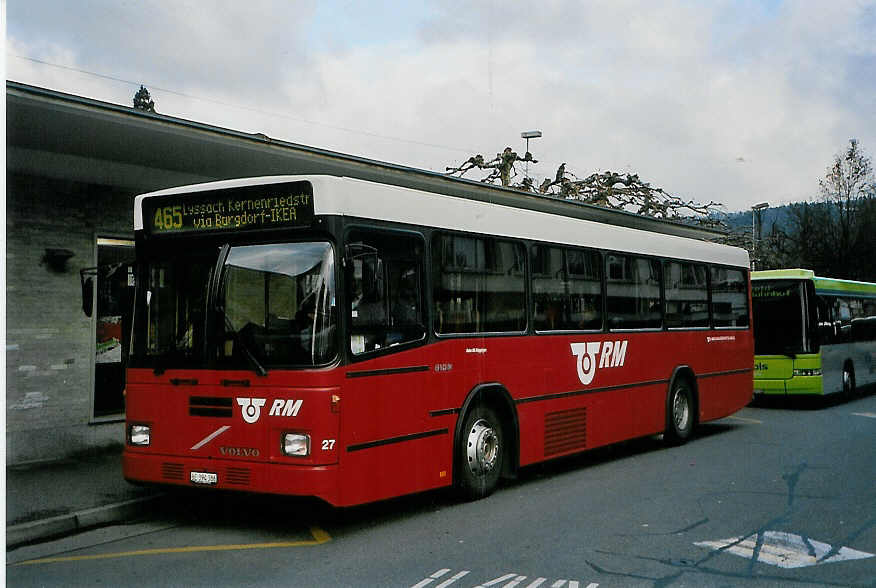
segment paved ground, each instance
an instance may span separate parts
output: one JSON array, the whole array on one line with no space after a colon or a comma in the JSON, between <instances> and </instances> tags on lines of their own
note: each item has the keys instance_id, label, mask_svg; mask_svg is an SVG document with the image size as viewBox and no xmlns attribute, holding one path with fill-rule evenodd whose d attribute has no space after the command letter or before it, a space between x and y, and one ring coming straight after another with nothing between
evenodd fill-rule
<instances>
[{"instance_id":1,"label":"paved ground","mask_svg":"<svg viewBox=\"0 0 876 588\"><path fill-rule=\"evenodd\" d=\"M60 461L36 463L7 467L6 476L6 524L7 548L112 522L131 516L148 507L158 495L155 490L136 486L125 481L122 475L121 456L122 446L111 447L87 452Z\"/></svg>"}]
</instances>

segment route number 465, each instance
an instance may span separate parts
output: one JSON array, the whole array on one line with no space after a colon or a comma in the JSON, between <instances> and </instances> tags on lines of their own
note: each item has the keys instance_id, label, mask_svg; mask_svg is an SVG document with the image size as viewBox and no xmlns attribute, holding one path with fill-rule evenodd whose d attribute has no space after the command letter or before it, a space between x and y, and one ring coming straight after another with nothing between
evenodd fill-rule
<instances>
[{"instance_id":1,"label":"route number 465","mask_svg":"<svg viewBox=\"0 0 876 588\"><path fill-rule=\"evenodd\" d=\"M167 206L165 207L156 209L153 221L153 224L156 229L168 230L181 228L183 223L182 206Z\"/></svg>"},{"instance_id":2,"label":"route number 465","mask_svg":"<svg viewBox=\"0 0 876 588\"><path fill-rule=\"evenodd\" d=\"M335 444L335 439L326 439L322 441L322 450L325 451L329 451L333 449Z\"/></svg>"}]
</instances>

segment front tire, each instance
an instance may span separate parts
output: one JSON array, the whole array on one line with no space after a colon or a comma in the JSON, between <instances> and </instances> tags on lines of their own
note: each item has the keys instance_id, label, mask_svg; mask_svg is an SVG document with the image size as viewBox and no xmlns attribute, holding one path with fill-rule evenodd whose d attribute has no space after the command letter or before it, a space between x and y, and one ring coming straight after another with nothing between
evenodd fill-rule
<instances>
[{"instance_id":1,"label":"front tire","mask_svg":"<svg viewBox=\"0 0 876 588\"><path fill-rule=\"evenodd\" d=\"M691 386L685 378L678 378L673 383L667 401L667 421L665 435L667 442L674 445L682 444L687 441L693 430L695 415L693 392Z\"/></svg>"},{"instance_id":2,"label":"front tire","mask_svg":"<svg viewBox=\"0 0 876 588\"><path fill-rule=\"evenodd\" d=\"M458 489L464 498L474 500L485 497L492 493L496 487L501 474L505 452L504 443L504 436L500 422L495 412L488 406L476 405L466 415L457 450Z\"/></svg>"}]
</instances>

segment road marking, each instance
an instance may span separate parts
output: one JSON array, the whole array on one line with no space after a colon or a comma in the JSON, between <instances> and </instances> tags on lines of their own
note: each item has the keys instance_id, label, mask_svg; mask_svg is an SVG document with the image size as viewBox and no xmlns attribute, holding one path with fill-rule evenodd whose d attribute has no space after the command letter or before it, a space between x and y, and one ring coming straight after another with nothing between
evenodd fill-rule
<instances>
[{"instance_id":1,"label":"road marking","mask_svg":"<svg viewBox=\"0 0 876 588\"><path fill-rule=\"evenodd\" d=\"M511 579L516 577L518 575L515 573L509 573L479 585L475 588L484 588L496 585L507 580L511 580Z\"/></svg>"},{"instance_id":2,"label":"road marking","mask_svg":"<svg viewBox=\"0 0 876 588\"><path fill-rule=\"evenodd\" d=\"M859 416L876 419L876 413L864 412L866 413L859 413L855 412L857 413L852 413L852 415L857 416Z\"/></svg>"},{"instance_id":3,"label":"road marking","mask_svg":"<svg viewBox=\"0 0 876 588\"><path fill-rule=\"evenodd\" d=\"M858 551L847 547L835 548L830 545L795 534L775 531L767 531L759 535L755 534L745 538L741 537L714 541L706 541L693 543L698 546L726 552L751 560L757 552L757 561L783 568L799 568L843 561L874 557L874 554Z\"/></svg>"},{"instance_id":4,"label":"road marking","mask_svg":"<svg viewBox=\"0 0 876 588\"><path fill-rule=\"evenodd\" d=\"M241 550L305 547L320 545L331 541L330 535L319 527L313 526L309 528L314 540L310 541L298 541L263 543L193 546L173 548L160 548L91 555L52 557L29 560L12 564L16 566L53 563L72 562L141 556L169 554Z\"/></svg>"},{"instance_id":5,"label":"road marking","mask_svg":"<svg viewBox=\"0 0 876 588\"><path fill-rule=\"evenodd\" d=\"M451 570L449 568L445 568L437 571L427 578L412 587L413 588L422 588L433 582L435 580L440 578Z\"/></svg>"},{"instance_id":6,"label":"road marking","mask_svg":"<svg viewBox=\"0 0 876 588\"><path fill-rule=\"evenodd\" d=\"M747 418L735 416L736 415L731 415L726 418L731 419L752 424L762 424L762 421L754 419Z\"/></svg>"},{"instance_id":7,"label":"road marking","mask_svg":"<svg viewBox=\"0 0 876 588\"><path fill-rule=\"evenodd\" d=\"M450 585L454 583L459 579L463 577L470 572L467 570L463 570L435 587L438 588L445 588Z\"/></svg>"},{"instance_id":8,"label":"road marking","mask_svg":"<svg viewBox=\"0 0 876 588\"><path fill-rule=\"evenodd\" d=\"M539 577L533 580L524 587L521 587L521 583L527 580L527 576L512 572L500 576L493 579L476 585L475 588L488 588L501 585L501 588L538 588L546 581L546 577ZM429 585L433 582L443 577L452 570L448 568L444 568L435 572L410 588L423 588ZM580 588L579 581L562 579L552 583L551 588L561 588L565 586L569 588ZM463 570L433 588L443 588L452 584L471 572L468 570ZM586 588L598 588L599 583L589 583Z\"/></svg>"}]
</instances>

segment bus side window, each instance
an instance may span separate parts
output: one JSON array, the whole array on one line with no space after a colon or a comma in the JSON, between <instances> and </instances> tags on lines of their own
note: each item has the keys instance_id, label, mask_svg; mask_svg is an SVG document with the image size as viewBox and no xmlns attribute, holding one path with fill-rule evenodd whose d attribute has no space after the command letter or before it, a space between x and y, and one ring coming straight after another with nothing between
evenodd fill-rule
<instances>
[{"instance_id":1,"label":"bus side window","mask_svg":"<svg viewBox=\"0 0 876 588\"><path fill-rule=\"evenodd\" d=\"M838 340L845 342L850 340L851 336L851 315L849 301L843 298L836 298L836 323L838 326Z\"/></svg>"},{"instance_id":2,"label":"bus side window","mask_svg":"<svg viewBox=\"0 0 876 588\"><path fill-rule=\"evenodd\" d=\"M544 245L534 245L531 251L532 269L533 317L535 330L539 332L581 330L600 330L602 326L602 269L600 253L594 251L570 249Z\"/></svg>"},{"instance_id":3,"label":"bus side window","mask_svg":"<svg viewBox=\"0 0 876 588\"><path fill-rule=\"evenodd\" d=\"M825 345L833 344L836 339L837 333L833 315L833 306L830 299L822 296L817 296L818 330L818 344Z\"/></svg>"},{"instance_id":4,"label":"bus side window","mask_svg":"<svg viewBox=\"0 0 876 588\"><path fill-rule=\"evenodd\" d=\"M705 266L690 263L673 261L665 261L664 266L664 290L666 309L665 321L668 328L697 328L709 326L708 285Z\"/></svg>"},{"instance_id":5,"label":"bus side window","mask_svg":"<svg viewBox=\"0 0 876 588\"><path fill-rule=\"evenodd\" d=\"M521 243L485 236L480 237L452 234L436 234L432 243L433 296L436 304L436 333L443 334L521 332L526 329L526 293L525 249Z\"/></svg>"},{"instance_id":6,"label":"bus side window","mask_svg":"<svg viewBox=\"0 0 876 588\"><path fill-rule=\"evenodd\" d=\"M862 307L860 316L853 321L853 335L857 341L871 341L876 340L876 302L869 300L861 300Z\"/></svg>"},{"instance_id":7,"label":"bus side window","mask_svg":"<svg viewBox=\"0 0 876 588\"><path fill-rule=\"evenodd\" d=\"M748 280L746 274L741 270L717 267L712 266L711 271L711 298L713 323L715 327L748 327L748 299L747 286Z\"/></svg>"},{"instance_id":8,"label":"bus side window","mask_svg":"<svg viewBox=\"0 0 876 588\"><path fill-rule=\"evenodd\" d=\"M655 329L662 327L661 288L661 264L656 260L635 256L612 253L606 256L606 306L609 329Z\"/></svg>"},{"instance_id":9,"label":"bus side window","mask_svg":"<svg viewBox=\"0 0 876 588\"><path fill-rule=\"evenodd\" d=\"M390 347L423 339L425 335L425 322L423 317L422 256L424 247L420 238L409 234L380 231L352 230L348 238L347 257L347 289L350 308L350 347L354 355L386 349Z\"/></svg>"}]
</instances>

